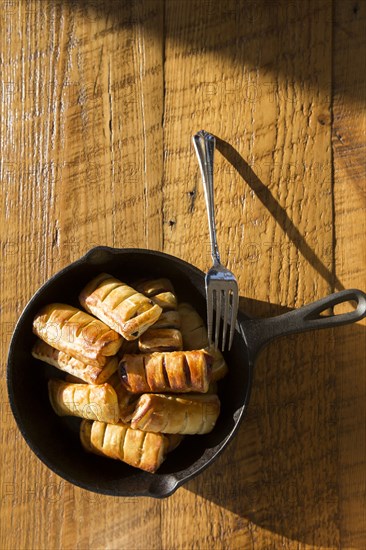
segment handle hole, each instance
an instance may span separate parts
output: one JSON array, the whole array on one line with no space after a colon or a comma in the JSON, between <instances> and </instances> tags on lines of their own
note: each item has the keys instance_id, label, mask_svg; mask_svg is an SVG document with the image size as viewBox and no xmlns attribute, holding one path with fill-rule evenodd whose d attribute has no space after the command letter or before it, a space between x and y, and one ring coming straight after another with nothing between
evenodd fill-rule
<instances>
[{"instance_id":1,"label":"handle hole","mask_svg":"<svg viewBox=\"0 0 366 550\"><path fill-rule=\"evenodd\" d=\"M333 309L333 314L336 315L347 313L351 313L357 309L358 304L356 300L351 300L349 301L343 302L335 305Z\"/></svg>"},{"instance_id":2,"label":"handle hole","mask_svg":"<svg viewBox=\"0 0 366 550\"><path fill-rule=\"evenodd\" d=\"M317 311L307 317L307 319L312 320L317 319L321 319L338 316L339 315L353 312L357 309L358 303L356 300L351 300L347 301L344 301L334 305L334 306L328 308L321 311Z\"/></svg>"},{"instance_id":3,"label":"handle hole","mask_svg":"<svg viewBox=\"0 0 366 550\"><path fill-rule=\"evenodd\" d=\"M356 300L350 300L347 302L342 302L326 309L317 315L318 318L323 319L327 317L335 317L336 315L340 315L346 313L351 313L356 310L358 305Z\"/></svg>"}]
</instances>

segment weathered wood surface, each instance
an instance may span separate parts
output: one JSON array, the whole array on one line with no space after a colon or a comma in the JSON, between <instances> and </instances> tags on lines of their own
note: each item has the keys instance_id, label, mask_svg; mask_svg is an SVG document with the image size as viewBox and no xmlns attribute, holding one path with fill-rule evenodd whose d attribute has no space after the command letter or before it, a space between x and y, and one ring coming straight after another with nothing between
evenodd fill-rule
<instances>
[{"instance_id":1,"label":"weathered wood surface","mask_svg":"<svg viewBox=\"0 0 366 550\"><path fill-rule=\"evenodd\" d=\"M202 127L219 137L215 169L218 230L223 259L238 276L243 307L251 314L265 316L307 303L337 289L365 286L365 2L348 0L296 2L187 0L85 1L2 1L0 13L1 45L0 161L1 195L1 397L1 549L95 548L230 549L366 548L365 490L366 416L365 324L288 338L272 345L259 357L249 411L237 438L213 466L165 501L124 499L94 495L68 484L44 467L30 451L16 427L7 402L5 371L7 350L14 323L30 296L49 276L97 244L147 247L172 253L206 270L210 263L208 230L197 164L191 145L191 135Z\"/></svg>"}]
</instances>

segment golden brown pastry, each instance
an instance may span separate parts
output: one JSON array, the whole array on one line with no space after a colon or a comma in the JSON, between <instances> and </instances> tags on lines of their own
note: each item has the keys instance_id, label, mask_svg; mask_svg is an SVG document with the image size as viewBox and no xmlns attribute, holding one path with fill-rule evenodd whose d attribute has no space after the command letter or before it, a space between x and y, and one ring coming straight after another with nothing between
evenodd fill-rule
<instances>
[{"instance_id":1,"label":"golden brown pastry","mask_svg":"<svg viewBox=\"0 0 366 550\"><path fill-rule=\"evenodd\" d=\"M106 383L101 385L83 384L77 384L69 383L56 379L51 379L48 384L49 398L54 411L60 416L74 416L111 423L117 423L119 420L119 408L117 395L114 389L111 385Z\"/></svg>"},{"instance_id":2,"label":"golden brown pastry","mask_svg":"<svg viewBox=\"0 0 366 550\"><path fill-rule=\"evenodd\" d=\"M221 351L212 344L211 346L208 346L204 349L213 357L212 372L212 380L217 381L221 379L226 375L228 371L228 367L226 362Z\"/></svg>"},{"instance_id":3,"label":"golden brown pastry","mask_svg":"<svg viewBox=\"0 0 366 550\"><path fill-rule=\"evenodd\" d=\"M149 432L157 432L177 434L202 434L210 432L213 428L219 415L220 409L220 401L216 395L183 395L143 394L136 403L136 407L131 419L131 428L145 430Z\"/></svg>"},{"instance_id":4,"label":"golden brown pastry","mask_svg":"<svg viewBox=\"0 0 366 550\"><path fill-rule=\"evenodd\" d=\"M170 351L178 351L183 349L183 345L181 332L176 329L165 328L161 329L156 329L155 326L149 328L139 339L139 349L141 353L146 353Z\"/></svg>"},{"instance_id":5,"label":"golden brown pastry","mask_svg":"<svg viewBox=\"0 0 366 550\"><path fill-rule=\"evenodd\" d=\"M36 316L33 322L33 332L40 338L51 346L76 358L83 362L97 367L101 367L105 365L109 357L115 355L122 343L122 337L101 321L78 309L65 304L54 303L44 307Z\"/></svg>"},{"instance_id":6,"label":"golden brown pastry","mask_svg":"<svg viewBox=\"0 0 366 550\"><path fill-rule=\"evenodd\" d=\"M174 288L170 280L166 278L158 278L154 279L141 279L135 282L133 285L138 291L150 297L155 296L161 293L166 292L170 292L175 294Z\"/></svg>"},{"instance_id":7,"label":"golden brown pastry","mask_svg":"<svg viewBox=\"0 0 366 550\"><path fill-rule=\"evenodd\" d=\"M133 286L140 292L152 299L152 301L161 307L164 311L177 310L177 300L173 286L169 279L162 278L158 279L137 281Z\"/></svg>"},{"instance_id":8,"label":"golden brown pastry","mask_svg":"<svg viewBox=\"0 0 366 550\"><path fill-rule=\"evenodd\" d=\"M170 446L169 437L162 434L150 433L144 431L131 429L127 424L119 423L114 425L96 421L92 422L86 420L81 423L80 432L80 437L84 450L109 457L114 459L118 459L134 467L153 473L157 470L164 460Z\"/></svg>"},{"instance_id":9,"label":"golden brown pastry","mask_svg":"<svg viewBox=\"0 0 366 550\"><path fill-rule=\"evenodd\" d=\"M81 305L88 311L93 314L128 340L132 340L136 339L150 326L158 319L162 311L162 309L145 296L129 286L108 274L102 273L93 279L81 292L79 298Z\"/></svg>"},{"instance_id":10,"label":"golden brown pastry","mask_svg":"<svg viewBox=\"0 0 366 550\"><path fill-rule=\"evenodd\" d=\"M178 306L178 311L180 316L182 337L183 337L183 343L184 349L190 350L191 349L201 349L208 346L208 339L207 330L203 320L195 309L189 303L180 303Z\"/></svg>"},{"instance_id":11,"label":"golden brown pastry","mask_svg":"<svg viewBox=\"0 0 366 550\"><path fill-rule=\"evenodd\" d=\"M180 317L178 311L171 310L173 311L163 311L163 312L157 321L154 323L153 328L157 329L160 328L171 328L180 329Z\"/></svg>"},{"instance_id":12,"label":"golden brown pastry","mask_svg":"<svg viewBox=\"0 0 366 550\"><path fill-rule=\"evenodd\" d=\"M212 356L203 350L187 351L183 351L134 355L125 355L119 363L119 371L122 382L128 390L133 393L160 392L196 392L205 393L208 389L211 378L211 374Z\"/></svg>"},{"instance_id":13,"label":"golden brown pastry","mask_svg":"<svg viewBox=\"0 0 366 550\"><path fill-rule=\"evenodd\" d=\"M208 336L206 327L202 319L195 309L189 303L181 303L178 307L178 312L180 316L182 338L183 340L183 349L188 350L199 349L204 348L213 356L214 360L212 367L212 379L217 381L225 376L228 370L228 368L222 353L214 345L208 346Z\"/></svg>"},{"instance_id":14,"label":"golden brown pastry","mask_svg":"<svg viewBox=\"0 0 366 550\"><path fill-rule=\"evenodd\" d=\"M81 380L91 384L102 384L117 370L118 364L118 360L117 356L108 357L105 366L94 366L81 361L64 352L60 351L38 338L32 349L32 354L35 358L45 362L63 371L68 373Z\"/></svg>"},{"instance_id":15,"label":"golden brown pastry","mask_svg":"<svg viewBox=\"0 0 366 550\"><path fill-rule=\"evenodd\" d=\"M143 334L139 339L139 349L141 353L151 353L157 351L176 351L183 350L182 336L179 330L180 322L177 310L177 301L172 283L167 279L155 279L139 282L137 284L137 288L150 298L162 308L163 312L158 321Z\"/></svg>"}]
</instances>

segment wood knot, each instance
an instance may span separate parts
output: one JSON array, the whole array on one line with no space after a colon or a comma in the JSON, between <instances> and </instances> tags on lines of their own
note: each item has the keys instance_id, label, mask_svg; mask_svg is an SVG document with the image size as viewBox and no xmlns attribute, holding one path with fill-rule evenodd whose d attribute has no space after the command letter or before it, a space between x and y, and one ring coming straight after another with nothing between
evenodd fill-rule
<instances>
[{"instance_id":1,"label":"wood knot","mask_svg":"<svg viewBox=\"0 0 366 550\"><path fill-rule=\"evenodd\" d=\"M330 125L331 121L331 118L329 114L327 112L326 114L322 114L318 115L317 119L320 124L324 126L326 125Z\"/></svg>"}]
</instances>

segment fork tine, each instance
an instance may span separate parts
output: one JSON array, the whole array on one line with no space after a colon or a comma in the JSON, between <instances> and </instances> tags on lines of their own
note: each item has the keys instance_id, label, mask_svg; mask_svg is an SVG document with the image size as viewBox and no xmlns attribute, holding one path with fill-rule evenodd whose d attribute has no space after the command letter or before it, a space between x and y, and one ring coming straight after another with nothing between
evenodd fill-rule
<instances>
[{"instance_id":1,"label":"fork tine","mask_svg":"<svg viewBox=\"0 0 366 550\"><path fill-rule=\"evenodd\" d=\"M207 320L208 336L208 340L210 347L212 344L212 339L213 317L213 291L206 286L207 308Z\"/></svg>"},{"instance_id":2,"label":"fork tine","mask_svg":"<svg viewBox=\"0 0 366 550\"><path fill-rule=\"evenodd\" d=\"M216 304L215 325L215 341L214 339L215 347L218 348L219 346L219 333L221 317L221 303L222 291L219 287L217 290L216 288Z\"/></svg>"},{"instance_id":3,"label":"fork tine","mask_svg":"<svg viewBox=\"0 0 366 550\"><path fill-rule=\"evenodd\" d=\"M227 290L224 294L224 312L223 329L223 333L221 350L224 352L225 347L227 330L228 318L228 313L230 305L230 294Z\"/></svg>"},{"instance_id":4,"label":"fork tine","mask_svg":"<svg viewBox=\"0 0 366 550\"><path fill-rule=\"evenodd\" d=\"M230 325L230 330L229 345L228 350L230 350L232 345L235 329L236 321L238 310L238 286L236 282L235 284L235 288L233 289L232 298L231 316Z\"/></svg>"}]
</instances>

